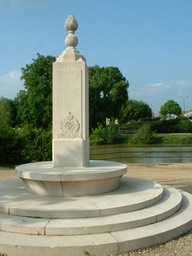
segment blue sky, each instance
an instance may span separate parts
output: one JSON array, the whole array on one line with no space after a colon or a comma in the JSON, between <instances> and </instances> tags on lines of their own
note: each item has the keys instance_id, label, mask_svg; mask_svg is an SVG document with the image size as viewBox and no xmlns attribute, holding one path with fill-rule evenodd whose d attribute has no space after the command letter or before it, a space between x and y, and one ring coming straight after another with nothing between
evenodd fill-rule
<instances>
[{"instance_id":1,"label":"blue sky","mask_svg":"<svg viewBox=\"0 0 192 256\"><path fill-rule=\"evenodd\" d=\"M44 55L59 56L64 49L64 39L67 33L63 25L69 14L73 14L79 22L79 28L76 33L79 40L78 49L86 58L88 66L117 66L129 82L129 98L143 101L150 105L157 115L161 105L170 99L177 101L183 110L185 104L185 110L192 109L192 11L192 0L69 0L0 0L0 96L13 99L23 87L23 83L20 79L21 68L32 62L38 52Z\"/></svg>"}]
</instances>

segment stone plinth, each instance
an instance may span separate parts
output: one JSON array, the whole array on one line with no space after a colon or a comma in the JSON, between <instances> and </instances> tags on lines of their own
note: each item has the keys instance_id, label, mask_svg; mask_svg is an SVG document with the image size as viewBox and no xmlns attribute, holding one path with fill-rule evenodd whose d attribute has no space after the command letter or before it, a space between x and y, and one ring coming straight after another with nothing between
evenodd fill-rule
<instances>
[{"instance_id":1,"label":"stone plinth","mask_svg":"<svg viewBox=\"0 0 192 256\"><path fill-rule=\"evenodd\" d=\"M23 180L26 190L32 193L41 195L60 196L83 196L100 194L110 192L116 190L119 186L120 180L123 175L127 172L127 166L121 163L105 161L90 161L89 167L54 167L52 162L41 162L21 165L16 168L17 176Z\"/></svg>"}]
</instances>

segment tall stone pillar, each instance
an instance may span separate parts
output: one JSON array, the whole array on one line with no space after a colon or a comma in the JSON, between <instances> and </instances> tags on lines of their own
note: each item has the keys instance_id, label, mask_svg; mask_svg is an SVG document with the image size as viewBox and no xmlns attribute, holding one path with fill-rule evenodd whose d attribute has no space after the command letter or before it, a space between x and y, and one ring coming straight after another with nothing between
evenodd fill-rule
<instances>
[{"instance_id":1,"label":"tall stone pillar","mask_svg":"<svg viewBox=\"0 0 192 256\"><path fill-rule=\"evenodd\" d=\"M53 166L56 167L78 167L85 167L89 165L89 122L88 111L89 107L88 83L88 70L85 59L76 48L78 40L74 33L78 29L78 24L75 18L71 14L65 22L65 27L68 32L65 42L67 47L64 51L53 64L53 144Z\"/></svg>"}]
</instances>

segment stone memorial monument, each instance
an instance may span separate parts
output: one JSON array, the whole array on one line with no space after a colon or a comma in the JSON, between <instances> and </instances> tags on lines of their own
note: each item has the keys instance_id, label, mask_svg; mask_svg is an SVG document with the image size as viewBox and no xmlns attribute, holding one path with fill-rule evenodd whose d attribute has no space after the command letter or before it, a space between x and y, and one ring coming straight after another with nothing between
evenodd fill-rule
<instances>
[{"instance_id":1,"label":"stone memorial monument","mask_svg":"<svg viewBox=\"0 0 192 256\"><path fill-rule=\"evenodd\" d=\"M65 26L68 31L68 34L65 40L65 43L67 47L65 51L59 56L53 66L53 167L85 167L89 166L89 123L88 112L89 106L88 83L88 70L85 59L76 48L78 41L77 37L74 34L78 27L78 23L73 16L69 16L66 21Z\"/></svg>"},{"instance_id":2,"label":"stone memorial monument","mask_svg":"<svg viewBox=\"0 0 192 256\"><path fill-rule=\"evenodd\" d=\"M38 194L57 196L79 196L99 194L113 191L119 187L121 177L127 172L127 166L121 163L102 161L90 161L89 138L89 101L88 70L85 59L76 48L78 41L75 32L79 25L74 17L70 15L64 24L68 34L65 40L66 48L53 64L53 139L52 143L53 147L53 162L32 163L19 166L16 168L17 174L24 182L27 191Z\"/></svg>"},{"instance_id":3,"label":"stone memorial monument","mask_svg":"<svg viewBox=\"0 0 192 256\"><path fill-rule=\"evenodd\" d=\"M94 256L114 256L129 251L168 241L186 232L192 228L192 195L154 182L127 176L122 177L127 171L127 164L105 161L94 161L89 159L89 155L88 79L88 73L85 59L76 48L78 40L75 35L78 25L76 19L70 15L65 24L68 34L65 40L66 48L53 65L53 160L49 162L42 162L25 164L16 167L16 173L20 179L10 180L0 182L0 253L5 253L9 256L24 256L28 255L37 256L57 256L61 255L72 256L81 256L85 255Z\"/></svg>"}]
</instances>

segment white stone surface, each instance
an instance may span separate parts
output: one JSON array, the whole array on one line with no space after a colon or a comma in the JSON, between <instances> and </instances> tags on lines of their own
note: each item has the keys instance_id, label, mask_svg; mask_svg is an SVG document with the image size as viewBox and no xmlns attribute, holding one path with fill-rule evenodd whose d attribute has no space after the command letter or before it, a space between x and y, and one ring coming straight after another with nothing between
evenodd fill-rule
<instances>
[{"instance_id":1,"label":"white stone surface","mask_svg":"<svg viewBox=\"0 0 192 256\"><path fill-rule=\"evenodd\" d=\"M0 213L0 230L3 231L14 233L20 233L38 235L45 235L45 228L48 224L50 220L51 219L33 218L21 217L4 214Z\"/></svg>"},{"instance_id":2,"label":"white stone surface","mask_svg":"<svg viewBox=\"0 0 192 256\"><path fill-rule=\"evenodd\" d=\"M2 182L0 182L0 212L10 214L10 208L21 203L24 203L33 199L34 199L34 195L27 192L24 188L24 186L21 180L17 179L19 180L10 180ZM37 195L36 198L41 197Z\"/></svg>"},{"instance_id":3,"label":"white stone surface","mask_svg":"<svg viewBox=\"0 0 192 256\"><path fill-rule=\"evenodd\" d=\"M93 217L119 214L136 210L149 206L159 201L163 195L163 187L160 185L153 182L130 177L124 177L119 188L113 192L100 195L80 197L57 197L43 196L27 193L22 185L21 181L12 181L5 182L7 189L5 191L2 189L5 185L0 182L0 208L4 214L4 208L9 214L14 215L34 217L55 218L66 218ZM9 191L8 187L12 187Z\"/></svg>"},{"instance_id":4,"label":"white stone surface","mask_svg":"<svg viewBox=\"0 0 192 256\"><path fill-rule=\"evenodd\" d=\"M29 255L42 256L56 256L61 255L74 256L81 256L86 255L86 251L90 253L90 255L99 256L116 255L118 252L118 245L114 238L109 234L95 235L73 236L69 236L65 237L59 236L36 236L32 235L28 236L23 234L18 235L10 233L0 232L0 239L1 251L6 252L10 256L24 256Z\"/></svg>"},{"instance_id":5,"label":"white stone surface","mask_svg":"<svg viewBox=\"0 0 192 256\"><path fill-rule=\"evenodd\" d=\"M192 228L192 218L191 214L192 210L192 197L189 193L182 192L183 196L183 200L182 207L176 214L162 221L144 227L140 227L130 230L121 231L117 232L112 232L112 236L118 241L119 247L119 253L123 252L147 247L156 244L163 243L167 241L175 238L188 231Z\"/></svg>"},{"instance_id":6,"label":"white stone surface","mask_svg":"<svg viewBox=\"0 0 192 256\"><path fill-rule=\"evenodd\" d=\"M53 64L53 164L55 167L62 166L84 166L84 167L89 165L89 118L88 114L89 104L88 75L88 70L85 58L78 52L76 48L78 40L74 33L78 26L77 22L73 16L69 16L65 24L66 29L69 31L65 41L67 48L57 59Z\"/></svg>"},{"instance_id":7,"label":"white stone surface","mask_svg":"<svg viewBox=\"0 0 192 256\"><path fill-rule=\"evenodd\" d=\"M58 219L32 218L22 217L11 215L4 214L0 213L0 230L8 232L31 234L50 235L76 235L91 234L111 232L113 231L129 229L146 225L165 219L177 212L181 206L182 201L182 197L180 192L172 188L165 188L162 199L161 199L156 203L146 208L131 212L121 213L115 215L103 216L99 216L95 217L89 216L80 218L80 216L74 219L69 218L65 219ZM60 205L60 212L63 208L63 205ZM82 205L87 202L82 200ZM59 204L58 209L59 211Z\"/></svg>"},{"instance_id":8,"label":"white stone surface","mask_svg":"<svg viewBox=\"0 0 192 256\"><path fill-rule=\"evenodd\" d=\"M127 165L122 163L116 162L106 161L92 160L89 162L89 166L85 167L54 167L53 162L49 161L45 162L38 162L20 165L16 167L16 171L17 175L21 178L36 180L51 181L67 181L88 180L86 181L93 180L102 179L123 176L127 171Z\"/></svg>"},{"instance_id":9,"label":"white stone surface","mask_svg":"<svg viewBox=\"0 0 192 256\"><path fill-rule=\"evenodd\" d=\"M85 167L77 166L79 167L54 167L52 162L40 162L21 165L16 167L17 176L21 178L25 185L27 191L40 195L61 196L78 196L93 195L105 193L110 192L116 190L119 186L120 180L123 175L127 172L127 166L124 164L116 162L102 161L90 161L89 166Z\"/></svg>"},{"instance_id":10,"label":"white stone surface","mask_svg":"<svg viewBox=\"0 0 192 256\"><path fill-rule=\"evenodd\" d=\"M145 247L159 243L162 243L174 238L186 232L192 228L192 218L191 214L192 210L192 197L189 193L182 192L183 198L181 209L171 216L158 222L140 227L132 228L119 231L116 231L109 233L78 235L57 236L47 235L35 235L19 234L0 231L0 247L2 251L10 256L41 255L50 256L63 255L61 254L83 256L87 251L90 255L101 256L112 256L128 251Z\"/></svg>"}]
</instances>

